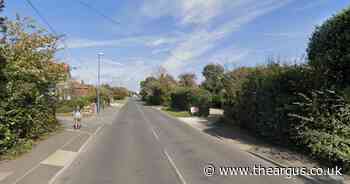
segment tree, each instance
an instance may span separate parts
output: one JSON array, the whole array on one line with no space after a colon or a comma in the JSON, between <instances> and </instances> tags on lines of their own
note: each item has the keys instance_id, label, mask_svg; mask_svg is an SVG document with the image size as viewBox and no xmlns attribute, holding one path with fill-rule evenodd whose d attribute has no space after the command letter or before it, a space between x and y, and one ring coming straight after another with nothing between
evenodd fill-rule
<instances>
[{"instance_id":1,"label":"tree","mask_svg":"<svg viewBox=\"0 0 350 184\"><path fill-rule=\"evenodd\" d=\"M165 104L170 102L170 94L172 90L176 87L177 83L175 79L162 68L161 67L155 75L156 77L153 76L147 77L144 82L143 80L140 84L141 88L141 92L140 93L142 97L142 101L143 100L151 104L156 105Z\"/></svg>"},{"instance_id":2,"label":"tree","mask_svg":"<svg viewBox=\"0 0 350 184\"><path fill-rule=\"evenodd\" d=\"M6 31L5 20L7 19L4 17L0 17L0 32L3 33ZM2 12L5 6L4 4L4 0L0 0L0 12Z\"/></svg>"},{"instance_id":3,"label":"tree","mask_svg":"<svg viewBox=\"0 0 350 184\"><path fill-rule=\"evenodd\" d=\"M140 86L141 88L140 94L142 98L142 100L147 101L148 97L152 95L153 94L153 90L156 82L157 83L158 82L156 78L152 76L151 76L149 77L148 77L143 81L140 82Z\"/></svg>"},{"instance_id":4,"label":"tree","mask_svg":"<svg viewBox=\"0 0 350 184\"><path fill-rule=\"evenodd\" d=\"M112 95L114 100L121 100L125 98L129 95L129 90L123 87L113 87L112 90Z\"/></svg>"},{"instance_id":5,"label":"tree","mask_svg":"<svg viewBox=\"0 0 350 184\"><path fill-rule=\"evenodd\" d=\"M222 80L224 73L224 67L218 64L210 64L206 66L205 66L202 73L205 78L205 80L202 84L203 87L209 91L214 94L219 94L223 87L221 80Z\"/></svg>"},{"instance_id":6,"label":"tree","mask_svg":"<svg viewBox=\"0 0 350 184\"><path fill-rule=\"evenodd\" d=\"M32 20L26 18L22 20L18 15L16 21L6 21L5 25L7 29L4 33L4 38L0 46L0 54L6 62L2 69L5 80L3 90L0 101L0 154L4 152L9 148L24 141L38 138L41 135L54 130L57 126L57 121L55 117L55 95L53 91L57 82L65 78L65 74L63 64L58 64L54 59L58 38L35 26Z\"/></svg>"},{"instance_id":7,"label":"tree","mask_svg":"<svg viewBox=\"0 0 350 184\"><path fill-rule=\"evenodd\" d=\"M183 87L188 87L192 88L197 86L196 81L195 82L196 78L195 74L191 73L187 73L179 75L179 85Z\"/></svg>"},{"instance_id":8,"label":"tree","mask_svg":"<svg viewBox=\"0 0 350 184\"><path fill-rule=\"evenodd\" d=\"M6 60L4 56L2 55L0 55L0 98L2 98L5 92L6 76L5 78L4 71L3 71L6 66ZM6 27L4 23L5 22L5 18L4 17L0 17L0 32L1 36L0 40L0 44L4 44L4 34L6 30ZM2 12L4 7L4 0L0 0L0 12Z\"/></svg>"},{"instance_id":9,"label":"tree","mask_svg":"<svg viewBox=\"0 0 350 184\"><path fill-rule=\"evenodd\" d=\"M344 87L350 84L350 54L350 7L342 12L336 15L329 19L315 30L310 40L307 51L308 55L309 63L316 71L317 76L320 78L315 81L319 81L320 85L324 85L328 86L336 84L339 87Z\"/></svg>"},{"instance_id":10,"label":"tree","mask_svg":"<svg viewBox=\"0 0 350 184\"><path fill-rule=\"evenodd\" d=\"M230 104L235 101L242 88L242 85L246 82L247 78L254 70L254 68L245 67L241 67L236 69L235 69L226 73L225 74L223 78L223 86L225 90L224 95L225 93L225 103Z\"/></svg>"},{"instance_id":11,"label":"tree","mask_svg":"<svg viewBox=\"0 0 350 184\"><path fill-rule=\"evenodd\" d=\"M219 108L222 106L223 96L223 85L222 81L224 76L224 67L218 64L210 64L206 66L205 66L202 73L206 80L202 83L202 87L210 92L212 96L212 106L215 107Z\"/></svg>"}]
</instances>

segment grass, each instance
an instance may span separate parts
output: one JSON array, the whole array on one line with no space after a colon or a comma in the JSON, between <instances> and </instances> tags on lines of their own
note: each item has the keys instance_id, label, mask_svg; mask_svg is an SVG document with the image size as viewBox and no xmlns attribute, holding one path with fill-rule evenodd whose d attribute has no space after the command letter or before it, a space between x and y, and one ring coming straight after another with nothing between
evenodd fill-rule
<instances>
[{"instance_id":1,"label":"grass","mask_svg":"<svg viewBox=\"0 0 350 184\"><path fill-rule=\"evenodd\" d=\"M162 110L163 111L172 116L177 117L191 117L191 114L187 111L179 111L172 109L168 107L163 107Z\"/></svg>"},{"instance_id":2,"label":"grass","mask_svg":"<svg viewBox=\"0 0 350 184\"><path fill-rule=\"evenodd\" d=\"M56 113L56 116L62 116L67 117L68 116L72 116L72 112L67 112L63 113Z\"/></svg>"}]
</instances>

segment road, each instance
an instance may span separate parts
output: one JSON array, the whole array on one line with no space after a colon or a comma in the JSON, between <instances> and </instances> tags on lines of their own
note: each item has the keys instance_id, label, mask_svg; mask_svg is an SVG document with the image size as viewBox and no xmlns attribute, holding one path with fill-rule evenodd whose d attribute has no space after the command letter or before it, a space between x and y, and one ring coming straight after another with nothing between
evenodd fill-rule
<instances>
[{"instance_id":1,"label":"road","mask_svg":"<svg viewBox=\"0 0 350 184\"><path fill-rule=\"evenodd\" d=\"M261 164L266 167L271 165L261 160L235 148L224 144L207 135L192 128L191 127L152 108L143 106L134 100L129 100L127 104L120 110L116 119L104 127L86 149L74 162L68 169L56 179L54 183L59 184L141 184L208 184L206 183L241 184L246 183L255 184L304 183L296 178L289 179L284 176L221 176L217 174L213 176L204 176L203 169L208 163L218 166L251 167L256 164Z\"/></svg>"}]
</instances>

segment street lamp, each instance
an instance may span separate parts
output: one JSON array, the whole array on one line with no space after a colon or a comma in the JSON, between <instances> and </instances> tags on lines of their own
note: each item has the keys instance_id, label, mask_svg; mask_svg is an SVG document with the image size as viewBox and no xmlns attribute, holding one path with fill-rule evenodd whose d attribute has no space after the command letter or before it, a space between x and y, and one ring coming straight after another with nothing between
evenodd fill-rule
<instances>
[{"instance_id":1,"label":"street lamp","mask_svg":"<svg viewBox=\"0 0 350 184\"><path fill-rule=\"evenodd\" d=\"M100 95L100 67L102 56L105 54L101 52L97 54L98 56L98 75L97 90L97 112L99 115L100 111L101 102Z\"/></svg>"}]
</instances>

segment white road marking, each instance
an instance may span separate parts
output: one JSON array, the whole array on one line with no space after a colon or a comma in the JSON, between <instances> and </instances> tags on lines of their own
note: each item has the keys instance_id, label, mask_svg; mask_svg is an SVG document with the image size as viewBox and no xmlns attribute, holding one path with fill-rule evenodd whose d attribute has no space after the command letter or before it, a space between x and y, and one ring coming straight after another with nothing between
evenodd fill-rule
<instances>
[{"instance_id":1,"label":"white road marking","mask_svg":"<svg viewBox=\"0 0 350 184\"><path fill-rule=\"evenodd\" d=\"M153 134L158 141L159 141L159 137L153 128L151 129Z\"/></svg>"},{"instance_id":2,"label":"white road marking","mask_svg":"<svg viewBox=\"0 0 350 184\"><path fill-rule=\"evenodd\" d=\"M49 184L53 184L58 177L66 170L67 170L72 163L73 163L74 159L71 159L63 168L52 177L48 183ZM93 135L90 135L89 139L86 141L78 151L77 154L80 154L85 148L88 144L98 133L104 126L104 124L101 124L103 125L98 128L97 128Z\"/></svg>"},{"instance_id":3,"label":"white road marking","mask_svg":"<svg viewBox=\"0 0 350 184\"><path fill-rule=\"evenodd\" d=\"M25 174L18 178L17 178L13 184L16 184L29 174L40 166L42 161L40 162L32 168L25 173ZM76 136L73 137L62 146L61 145L61 149L70 143L77 137L79 136L80 135Z\"/></svg>"},{"instance_id":4,"label":"white road marking","mask_svg":"<svg viewBox=\"0 0 350 184\"><path fill-rule=\"evenodd\" d=\"M72 129L65 129L65 131L75 132L84 133L89 135L94 134L87 131L80 130Z\"/></svg>"},{"instance_id":5,"label":"white road marking","mask_svg":"<svg viewBox=\"0 0 350 184\"><path fill-rule=\"evenodd\" d=\"M164 147L163 150L162 150L167 159L171 166L175 171L175 172L182 184L186 184L186 182L180 171L177 167L175 163L171 157L168 153ZM141 114L147 125L150 126L153 134L156 138L161 147L162 147L159 137L156 133L153 127L149 121L146 117L144 113L139 107L136 103L136 106L138 110Z\"/></svg>"},{"instance_id":6,"label":"white road marking","mask_svg":"<svg viewBox=\"0 0 350 184\"><path fill-rule=\"evenodd\" d=\"M186 184L186 182L184 178L179 170L175 164L173 160L165 149L163 151L171 165L175 171L177 175L181 181L182 184Z\"/></svg>"},{"instance_id":7,"label":"white road marking","mask_svg":"<svg viewBox=\"0 0 350 184\"><path fill-rule=\"evenodd\" d=\"M50 165L56 166L63 167L68 164L68 163L76 157L77 153L77 152L68 151L62 150L57 150L56 152L51 155L45 160L41 162L41 164Z\"/></svg>"}]
</instances>

